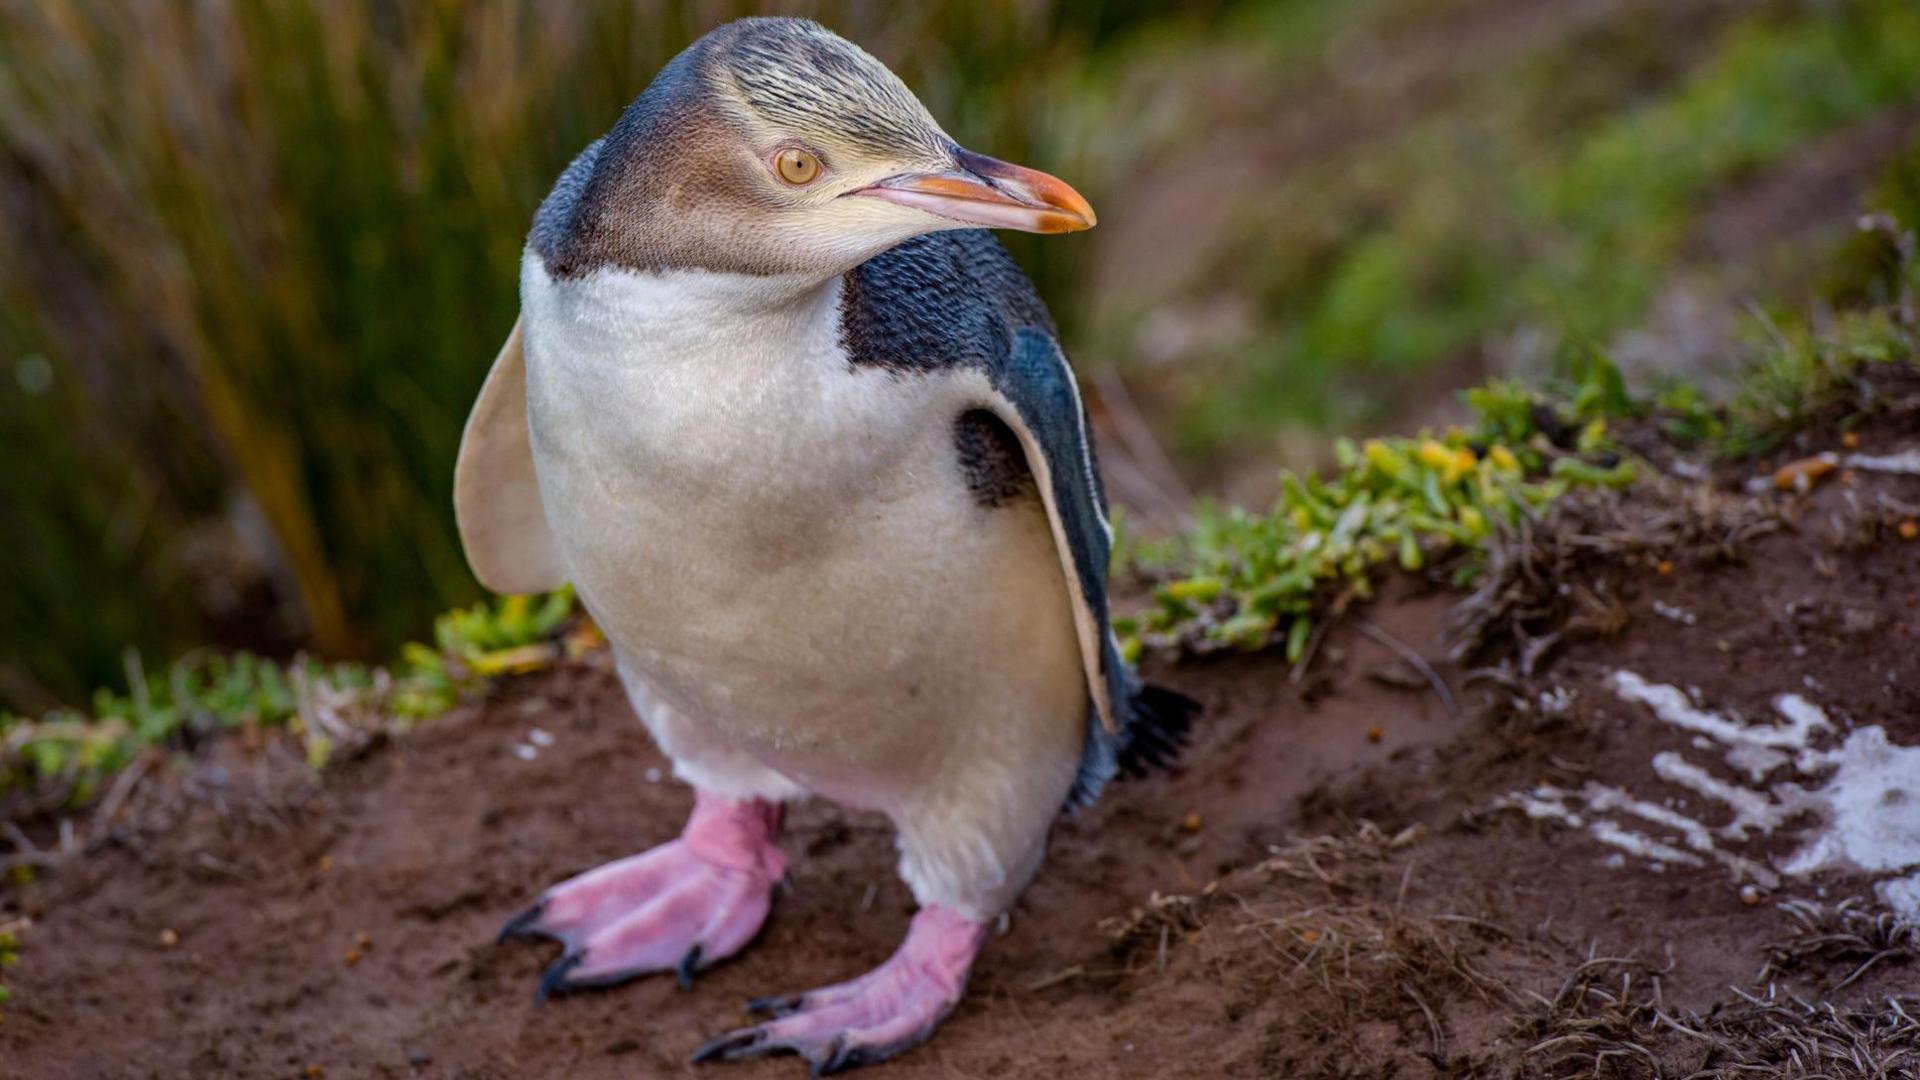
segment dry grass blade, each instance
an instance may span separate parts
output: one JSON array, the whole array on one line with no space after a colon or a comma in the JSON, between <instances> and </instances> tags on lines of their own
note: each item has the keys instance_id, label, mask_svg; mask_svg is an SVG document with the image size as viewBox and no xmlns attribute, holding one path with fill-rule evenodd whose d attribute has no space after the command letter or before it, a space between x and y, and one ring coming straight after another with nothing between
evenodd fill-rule
<instances>
[{"instance_id":1,"label":"dry grass blade","mask_svg":"<svg viewBox=\"0 0 1920 1080\"><path fill-rule=\"evenodd\" d=\"M1803 970L1816 965L1846 965L1848 973L1831 988L1834 993L1852 984L1877 964L1890 960L1910 960L1920 956L1920 923L1884 909L1873 909L1855 897L1831 905L1809 900L1787 900L1778 907L1796 925L1794 933L1765 947L1769 958L1755 981L1764 983L1772 973Z\"/></svg>"},{"instance_id":2,"label":"dry grass blade","mask_svg":"<svg viewBox=\"0 0 1920 1080\"><path fill-rule=\"evenodd\" d=\"M1513 657L1519 677L1530 677L1552 650L1574 636L1617 633L1623 626L1616 603L1587 589L1562 587L1592 579L1603 565L1646 568L1661 560L1731 561L1748 542L1783 527L1778 504L1769 498L1727 495L1706 485L1656 475L1643 480L1631 496L1606 488L1576 491L1557 502L1553 514L1509 531L1491 546L1486 571L1474 591L1454 609L1449 626L1450 658L1460 663L1479 657Z\"/></svg>"},{"instance_id":3,"label":"dry grass blade","mask_svg":"<svg viewBox=\"0 0 1920 1080\"><path fill-rule=\"evenodd\" d=\"M1547 1076L1646 1076L1693 1080L1853 1078L1910 1079L1920 1068L1920 1024L1914 1017L1920 998L1896 997L1854 1008L1778 998L1771 989L1763 997L1729 986L1731 997L1703 1013L1669 1010L1662 1002L1659 971L1632 957L1595 957L1573 969L1552 1000L1536 996L1531 1010L1516 1023L1516 1036L1528 1041L1526 1054ZM1807 931L1796 940L1856 936L1865 928L1860 911L1854 917L1809 905L1795 916ZM1827 933L1834 924L1853 927L1835 934Z\"/></svg>"}]
</instances>

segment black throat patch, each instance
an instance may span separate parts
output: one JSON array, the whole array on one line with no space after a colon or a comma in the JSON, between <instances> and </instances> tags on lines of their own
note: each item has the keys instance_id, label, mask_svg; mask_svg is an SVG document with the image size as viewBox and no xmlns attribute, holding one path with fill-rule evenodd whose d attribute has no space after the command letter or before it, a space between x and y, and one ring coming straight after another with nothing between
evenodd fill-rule
<instances>
[{"instance_id":1,"label":"black throat patch","mask_svg":"<svg viewBox=\"0 0 1920 1080\"><path fill-rule=\"evenodd\" d=\"M913 238L849 271L842 282L840 341L855 367L875 367L901 375L959 367L990 368L1009 352L1014 328L1030 328L1054 336L1052 319L1028 279L992 235L983 229L935 233Z\"/></svg>"}]
</instances>

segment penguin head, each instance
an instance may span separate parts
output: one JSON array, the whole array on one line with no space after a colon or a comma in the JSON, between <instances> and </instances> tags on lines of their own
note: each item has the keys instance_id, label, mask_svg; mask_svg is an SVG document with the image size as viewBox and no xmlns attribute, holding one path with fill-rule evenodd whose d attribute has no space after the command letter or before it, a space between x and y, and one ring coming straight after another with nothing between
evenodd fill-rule
<instances>
[{"instance_id":1,"label":"penguin head","mask_svg":"<svg viewBox=\"0 0 1920 1080\"><path fill-rule=\"evenodd\" d=\"M989 227L1049 234L1092 228L1096 217L1084 198L1056 177L960 148L900 79L869 53L810 20L754 17L723 25L701 38L667 66L601 143L556 253L562 262L611 263L646 269L685 267L762 274L837 275L913 236L945 229Z\"/></svg>"}]
</instances>

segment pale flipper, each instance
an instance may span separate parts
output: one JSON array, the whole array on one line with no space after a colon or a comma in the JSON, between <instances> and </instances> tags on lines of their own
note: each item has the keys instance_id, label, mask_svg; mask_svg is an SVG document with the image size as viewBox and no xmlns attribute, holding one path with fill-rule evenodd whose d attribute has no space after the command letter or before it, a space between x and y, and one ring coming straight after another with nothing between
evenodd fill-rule
<instances>
[{"instance_id":1,"label":"pale flipper","mask_svg":"<svg viewBox=\"0 0 1920 1080\"><path fill-rule=\"evenodd\" d=\"M785 874L786 860L775 844L783 811L778 803L755 799L733 800L698 792L694 810L680 838L645 852L592 870L553 887L502 929L501 940L520 935L547 936L563 943L564 953L543 975L536 995L541 998L582 988L611 985L648 973L674 971L684 986L700 970L737 953L755 937L768 915L773 889Z\"/></svg>"},{"instance_id":2,"label":"pale flipper","mask_svg":"<svg viewBox=\"0 0 1920 1080\"><path fill-rule=\"evenodd\" d=\"M529 434L522 321L517 321L488 374L465 427L456 464L454 499L458 529L470 567L481 584L499 594L522 594L549 591L563 584L566 576L551 537L535 473Z\"/></svg>"}]
</instances>

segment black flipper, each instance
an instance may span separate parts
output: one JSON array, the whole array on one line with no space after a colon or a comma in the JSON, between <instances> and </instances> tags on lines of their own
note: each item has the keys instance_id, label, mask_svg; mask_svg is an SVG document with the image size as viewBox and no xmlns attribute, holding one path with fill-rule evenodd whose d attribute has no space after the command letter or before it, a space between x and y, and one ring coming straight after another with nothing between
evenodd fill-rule
<instances>
[{"instance_id":1,"label":"black flipper","mask_svg":"<svg viewBox=\"0 0 1920 1080\"><path fill-rule=\"evenodd\" d=\"M1107 574L1112 539L1086 411L1045 306L1023 273L989 232L968 230L934 233L905 242L847 274L842 299L842 342L856 367L877 368L902 379L927 371L973 368L985 374L989 390L973 407L992 413L1015 435L1046 507L1070 597L1090 699L1085 751L1066 808L1085 806L1117 774L1133 776L1172 761L1199 707L1173 691L1143 685L1121 656L1110 626ZM960 432L979 442L984 430L976 423ZM984 494L999 499L1001 487L989 487Z\"/></svg>"}]
</instances>

